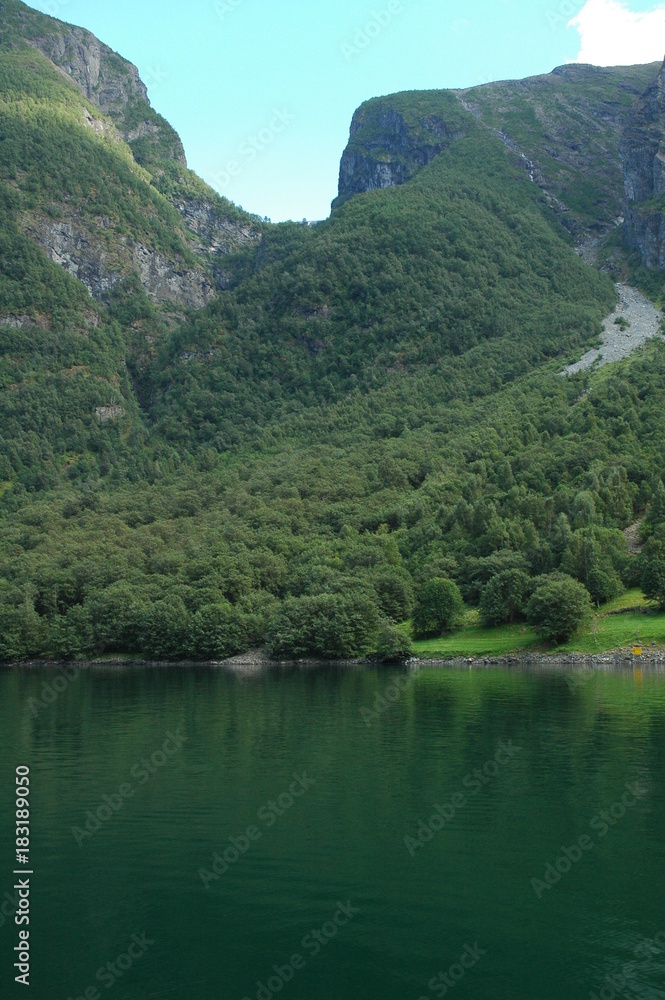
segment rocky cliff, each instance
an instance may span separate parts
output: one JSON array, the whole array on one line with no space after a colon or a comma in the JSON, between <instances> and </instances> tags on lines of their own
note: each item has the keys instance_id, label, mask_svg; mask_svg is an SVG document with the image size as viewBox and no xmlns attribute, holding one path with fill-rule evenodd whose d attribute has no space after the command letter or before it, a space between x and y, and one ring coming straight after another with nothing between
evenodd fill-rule
<instances>
[{"instance_id":1,"label":"rocky cliff","mask_svg":"<svg viewBox=\"0 0 665 1000\"><path fill-rule=\"evenodd\" d=\"M124 140L132 146L139 139L145 140L137 150L137 159L151 159L150 152L162 158L171 158L186 167L184 148L175 130L151 108L146 86L140 78L138 68L117 54L88 31L40 14L12 0L4 0L1 11L2 22L29 44L40 51L71 80L75 83L85 97L114 122Z\"/></svg>"},{"instance_id":2,"label":"rocky cliff","mask_svg":"<svg viewBox=\"0 0 665 1000\"><path fill-rule=\"evenodd\" d=\"M349 143L341 158L337 205L354 194L373 189L391 187L405 182L417 171L448 147L466 131L458 122L456 114L448 121L443 108L437 112L425 108L423 115L408 115L403 98L410 96L399 94L395 100L377 99L365 103L355 112L351 125Z\"/></svg>"},{"instance_id":3,"label":"rocky cliff","mask_svg":"<svg viewBox=\"0 0 665 1000\"><path fill-rule=\"evenodd\" d=\"M631 108L658 73L658 64L608 68L573 64L559 67L551 73L522 80L491 83L466 90L397 94L364 103L353 117L348 145L341 160L337 205L359 192L403 183L477 124L500 141L545 194L566 225L575 233L611 227L623 214L623 176L619 148L623 132L630 120Z\"/></svg>"},{"instance_id":4,"label":"rocky cliff","mask_svg":"<svg viewBox=\"0 0 665 1000\"><path fill-rule=\"evenodd\" d=\"M659 75L638 103L622 138L621 149L623 161L625 192L625 236L629 246L638 251L645 267L665 269L665 61Z\"/></svg>"},{"instance_id":5,"label":"rocky cliff","mask_svg":"<svg viewBox=\"0 0 665 1000\"><path fill-rule=\"evenodd\" d=\"M147 242L115 233L106 219L89 220L80 215L70 217L65 220L54 220L45 215L34 213L26 223L24 232L41 245L51 259L84 284L94 298L102 299L121 281L135 270L150 299L157 304L175 303L191 308L200 308L208 302L214 293L213 283L202 268L187 266L176 256L160 252Z\"/></svg>"},{"instance_id":6,"label":"rocky cliff","mask_svg":"<svg viewBox=\"0 0 665 1000\"><path fill-rule=\"evenodd\" d=\"M49 101L49 128L39 127L38 147L42 149L42 165L19 159L9 143L0 150L1 165L14 182L21 206L17 220L23 232L41 246L52 260L85 284L92 296L103 299L115 285L135 271L152 302L198 308L206 304L216 291L236 283L234 267L225 260L260 242L262 230L259 222L220 197L188 169L178 134L151 106L137 67L115 53L90 32L44 15L17 0L0 0L0 63L6 82L28 70L36 88L24 108L15 107L16 121L6 127L19 130L31 118L34 101ZM68 158L86 178L85 184L65 194L66 181L55 183L54 178ZM63 91L62 80L71 85Z\"/></svg>"},{"instance_id":7,"label":"rocky cliff","mask_svg":"<svg viewBox=\"0 0 665 1000\"><path fill-rule=\"evenodd\" d=\"M189 197L176 200L175 205L182 216L188 231L190 247L198 255L209 261L215 283L218 289L228 288L235 283L234 272L225 264L225 258L239 250L248 249L261 241L261 231L249 222L230 218L219 211L219 206L208 200Z\"/></svg>"}]
</instances>

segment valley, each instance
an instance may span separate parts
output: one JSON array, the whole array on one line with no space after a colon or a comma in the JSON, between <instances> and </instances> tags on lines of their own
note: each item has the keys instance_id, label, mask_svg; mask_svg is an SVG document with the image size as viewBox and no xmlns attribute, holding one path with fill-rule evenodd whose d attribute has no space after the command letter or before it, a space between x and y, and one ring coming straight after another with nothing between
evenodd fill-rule
<instances>
[{"instance_id":1,"label":"valley","mask_svg":"<svg viewBox=\"0 0 665 1000\"><path fill-rule=\"evenodd\" d=\"M664 275L654 256L660 226L657 161L665 127L662 68L657 64L609 69L571 65L538 77L457 91L407 92L369 100L354 115L331 216L314 226L270 223L236 208L188 170L182 143L153 108L136 68L85 31L5 0L0 48L0 407L0 658L7 661L128 655L152 659L220 660L258 647L281 657L403 656L427 636L409 634L432 590L460 595L465 611L500 626L502 614L536 628L538 588L573 597L582 620L596 606L640 585L656 606L665 601L665 494L662 447L665 350L659 330ZM623 530L639 521L641 552L628 549ZM594 249L599 268L575 252L580 244ZM434 631L451 627L443 610Z\"/></svg>"}]
</instances>

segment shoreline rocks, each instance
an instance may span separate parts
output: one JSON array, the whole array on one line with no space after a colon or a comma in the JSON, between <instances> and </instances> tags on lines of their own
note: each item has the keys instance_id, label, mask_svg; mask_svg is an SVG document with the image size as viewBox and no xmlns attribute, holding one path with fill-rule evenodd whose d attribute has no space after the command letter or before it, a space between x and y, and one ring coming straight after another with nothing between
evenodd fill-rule
<instances>
[{"instance_id":1,"label":"shoreline rocks","mask_svg":"<svg viewBox=\"0 0 665 1000\"><path fill-rule=\"evenodd\" d=\"M435 666L472 668L511 667L565 668L590 667L597 669L610 669L618 667L651 667L665 670L665 647L658 647L637 657L629 648L599 653L512 653L501 656L413 657L390 664L367 658L344 660L331 660L307 658L292 660L275 660L258 649L226 659L201 661L191 660L176 660L162 661L122 657L67 661L49 660L33 660L22 662L8 662L0 665L6 668L19 668L59 667L65 662L80 667L200 668L221 667L228 669L256 669L280 667L313 667L317 666L352 667L380 666L387 668L401 665L412 668Z\"/></svg>"}]
</instances>

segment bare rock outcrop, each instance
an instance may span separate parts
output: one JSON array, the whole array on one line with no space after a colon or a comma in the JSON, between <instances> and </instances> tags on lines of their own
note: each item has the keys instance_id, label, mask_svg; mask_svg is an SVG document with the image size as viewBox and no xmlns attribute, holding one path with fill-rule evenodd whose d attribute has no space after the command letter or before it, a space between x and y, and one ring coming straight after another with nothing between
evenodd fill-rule
<instances>
[{"instance_id":1,"label":"bare rock outcrop","mask_svg":"<svg viewBox=\"0 0 665 1000\"><path fill-rule=\"evenodd\" d=\"M630 123L624 133L621 144L625 189L624 234L629 245L640 253L644 266L651 269L665 269L665 61L656 81L649 87L635 109Z\"/></svg>"},{"instance_id":2,"label":"bare rock outcrop","mask_svg":"<svg viewBox=\"0 0 665 1000\"><path fill-rule=\"evenodd\" d=\"M382 101L370 101L360 107L354 114L351 125L349 143L343 154L340 165L338 198L344 200L354 194L369 190L392 187L403 183L445 149L463 133L451 127L442 117L426 114L416 124L408 122L402 114Z\"/></svg>"},{"instance_id":3,"label":"bare rock outcrop","mask_svg":"<svg viewBox=\"0 0 665 1000\"><path fill-rule=\"evenodd\" d=\"M181 261L170 259L162 253L138 240L118 235L107 219L95 219L92 226L89 221L77 216L62 220L54 220L46 216L32 215L26 225L26 233L42 246L52 261L63 267L70 274L84 283L93 297L101 299L134 268L137 272L149 298L156 303L173 303L195 308L203 307L214 294L214 287L202 268L186 267Z\"/></svg>"},{"instance_id":4,"label":"bare rock outcrop","mask_svg":"<svg viewBox=\"0 0 665 1000\"><path fill-rule=\"evenodd\" d=\"M160 150L169 149L172 159L186 166L184 149L177 134L168 123L152 110L146 86L141 79L137 67L117 54L87 30L50 19L54 29L47 34L40 34L27 38L28 43L37 49L78 86L83 95L105 115L112 119L123 139L131 145L137 138L160 137Z\"/></svg>"}]
</instances>

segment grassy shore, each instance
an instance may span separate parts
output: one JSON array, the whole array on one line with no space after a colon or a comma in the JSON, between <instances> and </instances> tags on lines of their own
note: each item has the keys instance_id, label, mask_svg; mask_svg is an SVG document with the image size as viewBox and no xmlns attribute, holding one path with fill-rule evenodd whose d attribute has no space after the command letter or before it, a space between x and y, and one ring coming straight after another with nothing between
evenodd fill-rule
<instances>
[{"instance_id":1,"label":"grassy shore","mask_svg":"<svg viewBox=\"0 0 665 1000\"><path fill-rule=\"evenodd\" d=\"M492 628L483 626L476 610L467 612L459 629L443 637L414 641L415 656L427 658L438 657L445 658L487 656L502 656L523 652L546 653L599 653L631 647L639 642L646 649L665 645L665 613L657 612L639 589L632 589L617 599L597 609L588 625L579 631L568 643L557 646L547 646L531 628L523 624L508 624Z\"/></svg>"}]
</instances>

